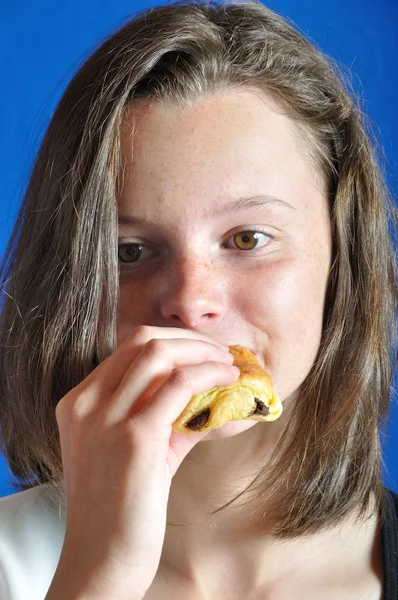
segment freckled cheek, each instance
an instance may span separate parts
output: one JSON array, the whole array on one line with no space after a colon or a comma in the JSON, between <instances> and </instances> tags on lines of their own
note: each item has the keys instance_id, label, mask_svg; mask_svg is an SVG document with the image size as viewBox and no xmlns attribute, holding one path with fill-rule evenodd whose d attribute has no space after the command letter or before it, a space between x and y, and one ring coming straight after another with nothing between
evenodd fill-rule
<instances>
[{"instance_id":1,"label":"freckled cheek","mask_svg":"<svg viewBox=\"0 0 398 600\"><path fill-rule=\"evenodd\" d=\"M309 305L311 295L314 290L312 282L304 270L297 264L282 263L273 265L247 272L240 280L240 284L234 286L236 302L248 313L252 314L260 323L264 318L264 324L272 328L273 324L291 322L296 322L303 313L313 312Z\"/></svg>"},{"instance_id":2,"label":"freckled cheek","mask_svg":"<svg viewBox=\"0 0 398 600\"><path fill-rule=\"evenodd\" d=\"M131 334L133 328L144 323L149 323L153 321L153 308L150 301L151 295L147 293L149 286L141 286L137 284L126 283L120 282L119 293L118 317L117 328L117 343L118 345L127 337Z\"/></svg>"},{"instance_id":3,"label":"freckled cheek","mask_svg":"<svg viewBox=\"0 0 398 600\"><path fill-rule=\"evenodd\" d=\"M300 385L308 373L316 357L321 337L326 277L301 261L280 263L257 271L256 275L246 280L246 288L250 293L241 296L240 309L243 317L256 328L258 348L263 351L265 363L272 375L279 394L283 400Z\"/></svg>"}]
</instances>

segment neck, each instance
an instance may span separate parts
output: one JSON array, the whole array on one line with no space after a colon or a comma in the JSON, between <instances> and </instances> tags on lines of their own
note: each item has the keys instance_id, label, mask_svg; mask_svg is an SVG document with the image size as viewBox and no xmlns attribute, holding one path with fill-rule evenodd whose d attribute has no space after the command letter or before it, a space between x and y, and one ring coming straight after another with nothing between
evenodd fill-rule
<instances>
[{"instance_id":1,"label":"neck","mask_svg":"<svg viewBox=\"0 0 398 600\"><path fill-rule=\"evenodd\" d=\"M170 493L168 509L168 523L179 523L185 526L194 526L194 522L199 523L208 519L210 513L230 501L243 491L267 463L275 445L278 433L276 427L269 431L268 423L256 423L253 427L239 434L227 438L201 442L189 453L181 465L173 479ZM222 511L218 516L211 520L221 528L224 524L227 532L231 527L237 508L231 508L227 511Z\"/></svg>"},{"instance_id":2,"label":"neck","mask_svg":"<svg viewBox=\"0 0 398 600\"><path fill-rule=\"evenodd\" d=\"M348 562L358 558L358 550L352 558L352 537L358 537L354 547L360 547L366 561L372 553L378 520L377 511L373 511L371 518L359 524L354 515L337 527L320 533L287 540L276 539L272 532L272 523L268 522L266 508L249 501L250 497L246 493L238 500L216 514L210 514L234 498L245 489L267 462L275 445L279 433L276 427L270 428L265 423L258 423L248 430L229 438L204 441L197 445L185 459L173 479L168 506L168 522L160 567L167 580L171 575L186 582L195 590L211 590L218 576L225 586L226 578L248 588L264 584L264 577L284 580L297 572L307 572L309 564L313 570L318 566L320 577L324 576L334 551L338 560L346 552Z\"/></svg>"}]
</instances>

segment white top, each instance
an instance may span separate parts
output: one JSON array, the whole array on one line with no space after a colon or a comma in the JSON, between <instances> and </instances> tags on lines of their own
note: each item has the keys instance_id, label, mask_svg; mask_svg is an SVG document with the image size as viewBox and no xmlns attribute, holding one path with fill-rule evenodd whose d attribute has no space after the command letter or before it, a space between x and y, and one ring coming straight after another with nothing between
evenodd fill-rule
<instances>
[{"instance_id":1,"label":"white top","mask_svg":"<svg viewBox=\"0 0 398 600\"><path fill-rule=\"evenodd\" d=\"M64 539L66 515L65 506L58 495L58 500L49 495L48 491L51 484L46 484L21 492L0 499L0 600L44 600L57 567Z\"/></svg>"}]
</instances>

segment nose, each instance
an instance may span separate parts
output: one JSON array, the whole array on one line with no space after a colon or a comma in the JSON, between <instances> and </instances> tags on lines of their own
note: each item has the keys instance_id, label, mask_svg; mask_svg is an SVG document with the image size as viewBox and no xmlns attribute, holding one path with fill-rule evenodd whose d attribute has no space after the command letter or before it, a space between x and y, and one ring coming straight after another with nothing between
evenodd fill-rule
<instances>
[{"instance_id":1,"label":"nose","mask_svg":"<svg viewBox=\"0 0 398 600\"><path fill-rule=\"evenodd\" d=\"M207 262L184 258L178 261L174 261L164 273L164 277L160 299L160 311L163 317L167 319L172 326L184 327L194 330L199 330L203 327L210 324L217 324L221 319L226 309L227 294L226 287L221 271Z\"/></svg>"}]
</instances>

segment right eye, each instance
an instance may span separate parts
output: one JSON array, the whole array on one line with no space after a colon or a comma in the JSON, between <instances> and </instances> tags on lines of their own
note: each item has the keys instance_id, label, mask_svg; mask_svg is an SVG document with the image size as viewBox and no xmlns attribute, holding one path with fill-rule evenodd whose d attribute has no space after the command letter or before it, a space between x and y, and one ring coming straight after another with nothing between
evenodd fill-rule
<instances>
[{"instance_id":1,"label":"right eye","mask_svg":"<svg viewBox=\"0 0 398 600\"><path fill-rule=\"evenodd\" d=\"M152 252L152 255L155 251L141 243L126 243L118 245L118 258L122 263L135 264L144 258L148 258L147 254L151 255Z\"/></svg>"}]
</instances>

